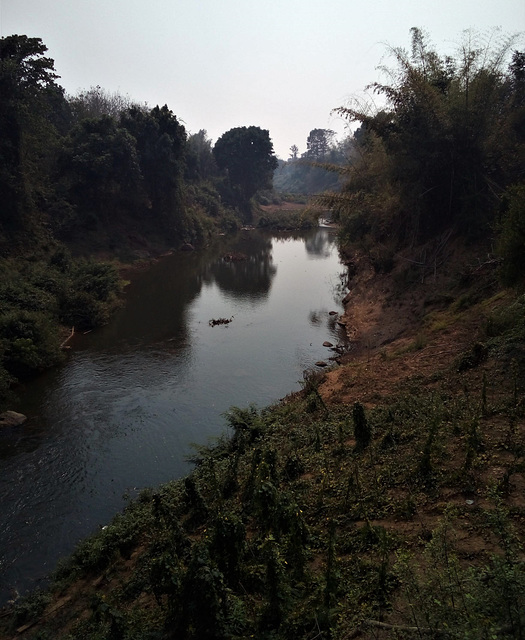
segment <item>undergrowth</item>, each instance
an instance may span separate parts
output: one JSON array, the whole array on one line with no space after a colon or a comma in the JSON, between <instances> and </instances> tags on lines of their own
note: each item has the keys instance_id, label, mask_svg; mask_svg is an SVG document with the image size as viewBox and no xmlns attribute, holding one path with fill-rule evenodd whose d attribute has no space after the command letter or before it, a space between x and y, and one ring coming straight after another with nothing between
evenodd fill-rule
<instances>
[{"instance_id":1,"label":"undergrowth","mask_svg":"<svg viewBox=\"0 0 525 640\"><path fill-rule=\"evenodd\" d=\"M439 386L427 387L419 381L372 409L361 404L329 406L319 401L319 376L306 376L301 395L271 408L232 408L226 417L230 432L213 445L196 447L193 472L184 479L145 492L96 536L86 540L57 572L50 594L55 602L76 592L75 601L46 616L41 595L35 608L23 602L3 622L4 638L22 625L38 622L25 637L77 639L196 638L264 638L295 639L373 637L521 638L525 633L525 567L522 548L525 511L520 496L525 468L523 391L513 383L503 385L491 368L476 378L469 369L445 376Z\"/></svg>"}]
</instances>

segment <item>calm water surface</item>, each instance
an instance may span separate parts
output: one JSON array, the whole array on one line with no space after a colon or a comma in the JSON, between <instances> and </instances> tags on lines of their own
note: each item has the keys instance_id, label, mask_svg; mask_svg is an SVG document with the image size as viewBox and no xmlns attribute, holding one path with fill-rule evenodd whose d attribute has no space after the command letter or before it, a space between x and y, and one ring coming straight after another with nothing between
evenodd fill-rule
<instances>
[{"instance_id":1,"label":"calm water surface","mask_svg":"<svg viewBox=\"0 0 525 640\"><path fill-rule=\"evenodd\" d=\"M14 586L21 592L39 586L61 556L69 553L77 542L111 519L136 492L182 476L191 468L186 459L193 443L204 443L225 431L224 413L232 406L267 405L300 388L303 371L334 354L322 345L323 341L340 342L345 338L330 310L340 311L345 277L332 230L321 228L305 234L268 235L261 232L244 232L233 239L224 239L205 251L171 255L136 275L126 290L126 304L107 328L74 338L67 364L46 374L29 386L19 408L30 417L24 427L0 432L0 604L5 602ZM244 253L248 260L230 263L221 259L227 251ZM210 319L233 318L228 325L209 326Z\"/></svg>"}]
</instances>

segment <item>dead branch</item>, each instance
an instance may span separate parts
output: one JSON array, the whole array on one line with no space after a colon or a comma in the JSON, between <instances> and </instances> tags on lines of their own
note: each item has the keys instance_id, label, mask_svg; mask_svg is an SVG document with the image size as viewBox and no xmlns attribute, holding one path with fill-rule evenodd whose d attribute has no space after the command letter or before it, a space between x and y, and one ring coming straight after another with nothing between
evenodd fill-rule
<instances>
[{"instance_id":1,"label":"dead branch","mask_svg":"<svg viewBox=\"0 0 525 640\"><path fill-rule=\"evenodd\" d=\"M60 349L64 349L68 341L74 336L75 332L75 331L74 327L72 327L70 335L60 344Z\"/></svg>"}]
</instances>

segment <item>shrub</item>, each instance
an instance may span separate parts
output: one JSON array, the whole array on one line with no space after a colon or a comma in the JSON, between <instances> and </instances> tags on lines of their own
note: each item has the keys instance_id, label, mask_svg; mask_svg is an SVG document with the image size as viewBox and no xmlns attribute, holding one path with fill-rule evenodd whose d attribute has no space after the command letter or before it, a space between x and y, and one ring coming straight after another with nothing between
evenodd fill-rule
<instances>
[{"instance_id":1,"label":"shrub","mask_svg":"<svg viewBox=\"0 0 525 640\"><path fill-rule=\"evenodd\" d=\"M511 188L507 191L506 207L501 226L501 234L499 240L498 251L504 262L501 271L502 280L506 284L513 285L523 281L525 272L525 183Z\"/></svg>"},{"instance_id":2,"label":"shrub","mask_svg":"<svg viewBox=\"0 0 525 640\"><path fill-rule=\"evenodd\" d=\"M31 311L11 311L0 317L0 339L3 343L4 353L4 367L8 373L20 379L25 379L61 361L61 354L58 335L50 318L42 313Z\"/></svg>"},{"instance_id":3,"label":"shrub","mask_svg":"<svg viewBox=\"0 0 525 640\"><path fill-rule=\"evenodd\" d=\"M371 440L371 428L366 418L364 408L361 403L355 401L353 408L354 434L356 441L356 449L363 449L368 446Z\"/></svg>"}]
</instances>

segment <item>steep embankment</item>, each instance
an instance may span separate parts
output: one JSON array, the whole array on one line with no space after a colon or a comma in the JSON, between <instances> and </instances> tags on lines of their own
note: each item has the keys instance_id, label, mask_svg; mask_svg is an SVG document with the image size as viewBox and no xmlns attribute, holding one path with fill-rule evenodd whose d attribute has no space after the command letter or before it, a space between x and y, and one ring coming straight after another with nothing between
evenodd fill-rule
<instances>
[{"instance_id":1,"label":"steep embankment","mask_svg":"<svg viewBox=\"0 0 525 640\"><path fill-rule=\"evenodd\" d=\"M3 638L305 638L336 638L488 637L519 638L525 629L525 566L519 544L524 541L525 515L524 298L498 288L495 262L446 243L436 252L397 256L388 274L378 273L367 260L352 256L345 318L354 348L333 371L313 373L304 380L304 391L267 410L241 409L230 412L232 438L196 452L196 470L186 479L147 493L96 537L85 542L59 572L53 592L19 605L3 619Z\"/></svg>"},{"instance_id":2,"label":"steep embankment","mask_svg":"<svg viewBox=\"0 0 525 640\"><path fill-rule=\"evenodd\" d=\"M344 323L351 345L348 354L339 360L345 366L328 374L322 388L325 399L335 402L362 401L394 392L403 381L415 375L426 376L451 367L453 362L476 342L485 340L488 318L499 309L508 305L515 293L501 290L497 280L498 262L480 250L466 249L461 245L437 243L433 245L397 254L391 270L387 273L378 272L372 260L358 253L346 259L349 271L348 293L344 299L345 311L340 321ZM354 375L357 368L361 375Z\"/></svg>"}]
</instances>

